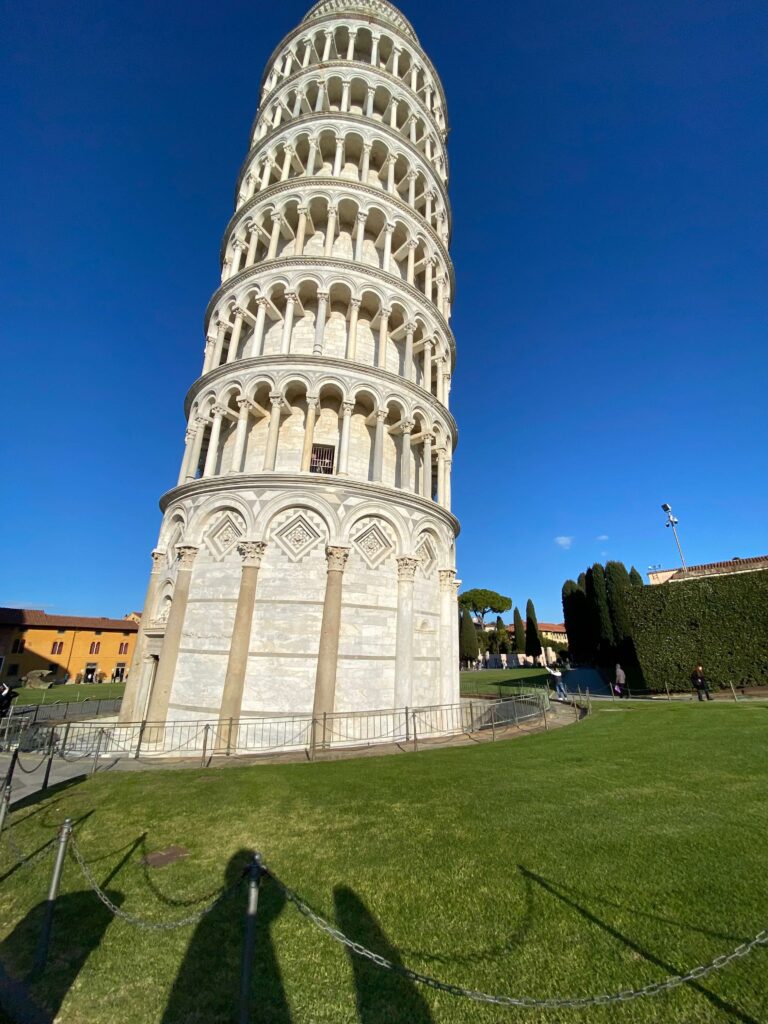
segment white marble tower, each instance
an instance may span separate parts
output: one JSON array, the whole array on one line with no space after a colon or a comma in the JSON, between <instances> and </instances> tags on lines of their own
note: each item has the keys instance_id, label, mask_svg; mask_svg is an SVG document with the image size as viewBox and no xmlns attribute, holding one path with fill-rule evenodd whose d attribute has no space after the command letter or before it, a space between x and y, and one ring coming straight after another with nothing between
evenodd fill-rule
<instances>
[{"instance_id":1,"label":"white marble tower","mask_svg":"<svg viewBox=\"0 0 768 1024\"><path fill-rule=\"evenodd\" d=\"M205 312L206 343L202 372L185 397L188 428L178 484L161 498L163 518L121 721L234 718L292 712L353 711L453 703L459 700L455 562L456 519L450 512L451 461L458 434L448 407L455 346L449 323L453 287L445 141L448 123L441 83L407 19L386 0L320 0L275 49L262 80L261 100L221 248L222 279Z\"/></svg>"}]
</instances>

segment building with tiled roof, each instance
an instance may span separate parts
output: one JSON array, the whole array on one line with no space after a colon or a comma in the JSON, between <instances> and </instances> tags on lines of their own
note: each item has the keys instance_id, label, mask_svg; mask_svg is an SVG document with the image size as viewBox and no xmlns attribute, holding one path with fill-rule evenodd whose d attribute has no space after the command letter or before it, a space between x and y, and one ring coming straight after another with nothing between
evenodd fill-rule
<instances>
[{"instance_id":1,"label":"building with tiled roof","mask_svg":"<svg viewBox=\"0 0 768 1024\"><path fill-rule=\"evenodd\" d=\"M650 585L654 585L691 579L768 570L768 555L743 558L734 558L730 560L689 566L685 569L661 569L651 570L647 573Z\"/></svg>"},{"instance_id":2,"label":"building with tiled roof","mask_svg":"<svg viewBox=\"0 0 768 1024\"><path fill-rule=\"evenodd\" d=\"M55 682L76 681L88 682L124 679L133 653L139 626L134 620L100 617L85 617L49 614L40 609L0 608L0 679L13 684L35 669L50 672Z\"/></svg>"}]
</instances>

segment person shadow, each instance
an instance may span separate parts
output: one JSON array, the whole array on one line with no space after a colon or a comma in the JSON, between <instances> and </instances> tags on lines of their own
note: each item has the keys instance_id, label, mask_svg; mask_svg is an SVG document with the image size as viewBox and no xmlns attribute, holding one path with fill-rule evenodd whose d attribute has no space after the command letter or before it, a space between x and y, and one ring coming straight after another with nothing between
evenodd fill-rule
<instances>
[{"instance_id":1,"label":"person shadow","mask_svg":"<svg viewBox=\"0 0 768 1024\"><path fill-rule=\"evenodd\" d=\"M348 950L355 985L357 1010L360 1024L390 1024L397 1020L406 1021L410 1024L430 1024L433 1020L429 1007L415 983L399 974L378 967L368 960ZM403 967L398 951L389 941L374 916L354 891L346 887L338 887L333 891L337 926L345 935L382 956L399 967Z\"/></svg>"},{"instance_id":2,"label":"person shadow","mask_svg":"<svg viewBox=\"0 0 768 1024\"><path fill-rule=\"evenodd\" d=\"M4 968L6 996L10 1009L14 1009L15 1019L32 1022L56 1019L64 999L92 953L101 943L114 916L89 889L58 896L54 909L52 932L45 967L36 968L35 957L47 906L46 899L35 905L0 945L0 959ZM119 908L125 899L119 891L106 890L108 897ZM24 985L14 979L24 979Z\"/></svg>"},{"instance_id":3,"label":"person shadow","mask_svg":"<svg viewBox=\"0 0 768 1024\"><path fill-rule=\"evenodd\" d=\"M244 934L246 890L244 885L198 922L186 951L170 993L161 1024L186 1024L190 1021L236 1020L240 994L241 965ZM286 900L282 891L268 875L263 875L260 883L251 996L251 1021L255 1024L291 1024L291 1016L271 933L271 928L284 909ZM230 858L225 871L224 888L232 887L241 877L254 856L251 851L242 849Z\"/></svg>"}]
</instances>

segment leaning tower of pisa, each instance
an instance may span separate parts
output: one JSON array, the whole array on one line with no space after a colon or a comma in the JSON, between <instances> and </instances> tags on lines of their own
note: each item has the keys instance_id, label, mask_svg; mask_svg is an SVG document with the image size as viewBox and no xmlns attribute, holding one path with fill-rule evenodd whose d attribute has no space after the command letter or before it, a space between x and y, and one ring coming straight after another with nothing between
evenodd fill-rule
<instances>
[{"instance_id":1,"label":"leaning tower of pisa","mask_svg":"<svg viewBox=\"0 0 768 1024\"><path fill-rule=\"evenodd\" d=\"M449 254L450 212L447 193L446 110L441 83L407 19L386 0L320 0L275 49L262 78L260 105L235 189L234 210L221 244L221 280L205 311L205 349L200 374L186 395L186 442L177 484L160 499L163 519L121 718L153 722L306 712L359 711L453 703L459 698L455 562L457 521L451 513L451 463L458 433L448 405L455 347L449 324L454 280Z\"/></svg>"}]
</instances>

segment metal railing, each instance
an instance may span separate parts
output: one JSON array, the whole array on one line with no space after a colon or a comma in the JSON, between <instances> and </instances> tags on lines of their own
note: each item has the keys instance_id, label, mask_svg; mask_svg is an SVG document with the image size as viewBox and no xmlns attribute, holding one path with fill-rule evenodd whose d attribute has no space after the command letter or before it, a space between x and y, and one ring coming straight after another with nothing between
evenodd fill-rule
<instances>
[{"instance_id":1,"label":"metal railing","mask_svg":"<svg viewBox=\"0 0 768 1024\"><path fill-rule=\"evenodd\" d=\"M25 726L21 716L16 717L15 731L5 737L5 749L16 747L23 752L50 751L67 760L106 757L198 756L264 754L305 751L310 758L319 750L363 747L379 744L412 744L416 750L419 742L488 730L523 724L545 716L550 703L544 690L495 700L462 701L456 704L318 715L244 716L238 720L191 720L160 722L108 723L72 721L50 723L29 721Z\"/></svg>"}]
</instances>

